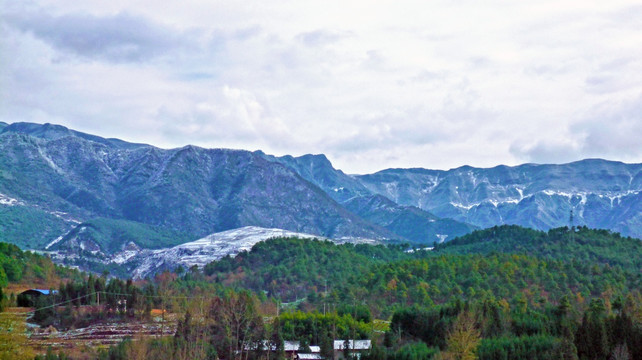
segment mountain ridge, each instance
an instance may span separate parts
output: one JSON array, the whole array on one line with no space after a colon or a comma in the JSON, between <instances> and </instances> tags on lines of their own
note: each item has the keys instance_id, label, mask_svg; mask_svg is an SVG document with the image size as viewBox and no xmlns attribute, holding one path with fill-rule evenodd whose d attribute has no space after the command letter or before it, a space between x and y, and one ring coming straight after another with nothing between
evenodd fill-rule
<instances>
[{"instance_id":1,"label":"mountain ridge","mask_svg":"<svg viewBox=\"0 0 642 360\"><path fill-rule=\"evenodd\" d=\"M351 212L372 223L387 229L411 242L420 243L442 242L446 239L455 237L471 231L477 227L449 219L442 219L427 211L409 206L401 206L381 194L377 194L369 190L354 177L334 168L325 155L321 154L308 154L297 157L290 156L276 157L261 153L261 155L272 161L278 162L289 167L302 177L323 190L331 197Z\"/></svg>"},{"instance_id":2,"label":"mountain ridge","mask_svg":"<svg viewBox=\"0 0 642 360\"><path fill-rule=\"evenodd\" d=\"M31 124L5 128L0 135L0 169L4 175L0 180L0 193L33 206L49 207L51 211L63 211L83 220L99 217L129 220L161 227L191 235L196 238L218 231L249 225L284 228L288 230L335 237L351 236L380 238L396 236L387 230L365 221L347 210L330 198L327 194L286 167L245 150L217 149L205 149L193 146L165 150L150 146L126 145L80 136L63 127L43 125L39 129ZM27 133L19 132L26 127Z\"/></svg>"},{"instance_id":3,"label":"mountain ridge","mask_svg":"<svg viewBox=\"0 0 642 360\"><path fill-rule=\"evenodd\" d=\"M588 159L564 164L525 164L512 167L502 166L487 168L460 167L452 170L404 169L388 169L372 174L355 176L372 192L383 195L402 205L413 205L442 217L463 221L483 228L503 224L517 224L543 230L570 224L570 211L573 210L575 224L598 228L605 228L637 237L642 237L642 220L640 203L642 188L642 164L628 164L621 162L598 159Z\"/></svg>"},{"instance_id":4,"label":"mountain ridge","mask_svg":"<svg viewBox=\"0 0 642 360\"><path fill-rule=\"evenodd\" d=\"M8 210L0 213L0 228L13 230L2 232L2 239L29 248L40 249L85 223L101 218L137 223L128 227L143 233L154 227L174 233L183 241L198 239L212 233L249 226L276 228L330 238L357 238L384 239L426 244L448 240L476 229L505 224L516 224L542 230L568 225L573 210L573 225L610 229L626 236L642 237L642 165L597 159L587 159L566 164L524 164L516 166L499 165L492 168L459 167L451 170L411 169L385 169L372 174L350 175L334 167L326 155L277 156L237 149L208 149L191 145L170 149L99 137L51 124L13 123L0 126L0 205ZM107 226L94 236L98 239L109 239L114 232Z\"/></svg>"}]
</instances>

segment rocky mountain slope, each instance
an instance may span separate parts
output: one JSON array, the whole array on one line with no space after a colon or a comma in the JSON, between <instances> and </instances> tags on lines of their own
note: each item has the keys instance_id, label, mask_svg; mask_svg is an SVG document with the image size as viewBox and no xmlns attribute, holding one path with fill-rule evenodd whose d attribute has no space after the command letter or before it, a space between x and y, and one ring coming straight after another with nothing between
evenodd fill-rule
<instances>
[{"instance_id":1,"label":"rocky mountain slope","mask_svg":"<svg viewBox=\"0 0 642 360\"><path fill-rule=\"evenodd\" d=\"M401 206L381 195L355 197L345 202L344 207L369 221L384 227L394 233L409 239L414 239L418 242L425 243L441 242L472 232L477 227L456 220L440 218L422 209L412 206Z\"/></svg>"},{"instance_id":2,"label":"rocky mountain slope","mask_svg":"<svg viewBox=\"0 0 642 360\"><path fill-rule=\"evenodd\" d=\"M352 176L346 174L342 171L334 168L325 155L321 154L314 155L310 154L297 157L290 156L276 157L260 153L267 159L280 163L290 168L302 177L320 188L339 203L343 203L351 199L364 196L370 196L374 194L364 186L359 180Z\"/></svg>"},{"instance_id":3,"label":"rocky mountain slope","mask_svg":"<svg viewBox=\"0 0 642 360\"><path fill-rule=\"evenodd\" d=\"M340 170L334 168L325 155L312 155L308 154L300 157L285 156L279 157L264 155L267 159L278 162L289 167L305 179L316 185L351 212L370 222L385 228L403 238L412 242L425 243L441 242L470 232L477 227L450 219L442 219L429 212L415 207L400 205L381 195L376 194L364 186L356 177L348 175Z\"/></svg>"},{"instance_id":4,"label":"rocky mountain slope","mask_svg":"<svg viewBox=\"0 0 642 360\"><path fill-rule=\"evenodd\" d=\"M483 228L503 224L515 224L542 230L569 225L571 211L573 211L573 224L613 230L626 235L642 238L642 164L632 164L596 159L589 159L567 164L557 165L526 164L514 167L502 166L486 169L467 166L446 171L419 169L390 169L367 175L357 176L361 183L373 192L385 196L399 204L417 206L438 216L466 222Z\"/></svg>"},{"instance_id":5,"label":"rocky mountain slope","mask_svg":"<svg viewBox=\"0 0 642 360\"><path fill-rule=\"evenodd\" d=\"M262 155L240 150L206 149L191 146L167 150L79 133L60 126L16 123L6 126L0 134L0 194L15 206L39 210L44 214L63 214L75 222L61 224L58 230L68 230L80 222L99 217L133 221L159 227L189 236L195 239L211 233L250 225L291 230L330 237L347 237L394 238L396 235L349 212L324 192L281 163L266 160ZM23 239L2 239L23 245L42 246L61 234L40 233L45 239L32 244ZM27 229L31 224L25 223L21 225Z\"/></svg>"}]
</instances>

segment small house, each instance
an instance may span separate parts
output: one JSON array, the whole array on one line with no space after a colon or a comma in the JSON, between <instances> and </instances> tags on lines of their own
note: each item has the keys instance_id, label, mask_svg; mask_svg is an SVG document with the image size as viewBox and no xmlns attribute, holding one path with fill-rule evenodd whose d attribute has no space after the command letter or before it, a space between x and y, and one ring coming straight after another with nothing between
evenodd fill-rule
<instances>
[{"instance_id":1,"label":"small house","mask_svg":"<svg viewBox=\"0 0 642 360\"><path fill-rule=\"evenodd\" d=\"M301 360L321 360L325 359L321 356L320 352L321 352L320 346L309 346L310 352L308 353L297 352L296 354L296 358L294 359Z\"/></svg>"},{"instance_id":2,"label":"small house","mask_svg":"<svg viewBox=\"0 0 642 360\"><path fill-rule=\"evenodd\" d=\"M24 291L17 296L17 305L20 307L32 307L35 305L36 299L40 298L44 296L48 296L57 294L58 292L57 290L39 289L29 289Z\"/></svg>"},{"instance_id":3,"label":"small house","mask_svg":"<svg viewBox=\"0 0 642 360\"><path fill-rule=\"evenodd\" d=\"M347 358L346 354L351 354L355 358L360 358L362 353L370 350L372 346L371 340L334 340L334 358L338 360Z\"/></svg>"}]
</instances>

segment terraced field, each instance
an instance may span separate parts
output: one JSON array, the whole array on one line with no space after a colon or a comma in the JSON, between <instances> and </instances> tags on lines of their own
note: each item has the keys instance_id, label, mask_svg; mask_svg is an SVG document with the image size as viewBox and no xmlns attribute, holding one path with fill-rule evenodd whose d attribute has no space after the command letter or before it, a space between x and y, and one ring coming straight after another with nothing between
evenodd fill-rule
<instances>
[{"instance_id":1,"label":"terraced field","mask_svg":"<svg viewBox=\"0 0 642 360\"><path fill-rule=\"evenodd\" d=\"M139 338L159 336L170 336L175 333L177 324L176 317L172 314L166 315L164 323L160 317L155 317L149 321L130 321L114 320L99 322L88 327L59 331L53 327L43 328L29 322L31 308L9 308L0 314L0 359L17 359L33 357L36 353L45 353L50 346L54 351L62 349L76 349L81 352L93 352L98 348L116 344L126 338Z\"/></svg>"}]
</instances>

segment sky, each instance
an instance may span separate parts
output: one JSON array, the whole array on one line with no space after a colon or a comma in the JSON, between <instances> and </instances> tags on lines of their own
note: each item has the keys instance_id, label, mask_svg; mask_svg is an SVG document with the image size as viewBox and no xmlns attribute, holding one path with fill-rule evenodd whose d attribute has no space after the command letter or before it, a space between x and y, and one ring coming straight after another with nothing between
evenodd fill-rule
<instances>
[{"instance_id":1,"label":"sky","mask_svg":"<svg viewBox=\"0 0 642 360\"><path fill-rule=\"evenodd\" d=\"M326 154L336 167L348 173L369 173L390 167L448 169L464 165L486 167L527 163L561 163L595 157L642 163L642 1L576 1L472 1L462 0L440 1L264 1L0 0L0 122L58 123L82 132L170 148L191 144L209 148L259 149L274 155Z\"/></svg>"}]
</instances>

